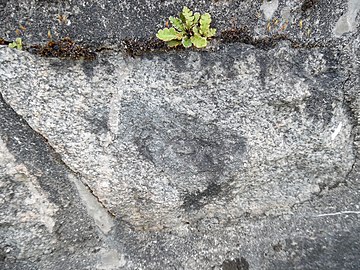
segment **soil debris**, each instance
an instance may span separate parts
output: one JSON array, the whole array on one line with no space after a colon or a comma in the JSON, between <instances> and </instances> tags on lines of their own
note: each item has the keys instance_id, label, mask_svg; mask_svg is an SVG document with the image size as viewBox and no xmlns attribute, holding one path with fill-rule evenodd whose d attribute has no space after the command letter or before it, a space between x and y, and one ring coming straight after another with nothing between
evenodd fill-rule
<instances>
[{"instance_id":1,"label":"soil debris","mask_svg":"<svg viewBox=\"0 0 360 270\"><path fill-rule=\"evenodd\" d=\"M89 49L89 48L78 45L73 41L67 37L60 40L56 41L51 40L44 45L32 45L26 49L33 54L40 55L46 57L51 57L64 58L75 59L94 60L96 57L96 53Z\"/></svg>"},{"instance_id":2,"label":"soil debris","mask_svg":"<svg viewBox=\"0 0 360 270\"><path fill-rule=\"evenodd\" d=\"M7 41L2 38L0 38L0 45L8 45L10 42Z\"/></svg>"},{"instance_id":3,"label":"soil debris","mask_svg":"<svg viewBox=\"0 0 360 270\"><path fill-rule=\"evenodd\" d=\"M123 49L126 54L133 57L138 56L140 56L146 53L156 51L164 51L168 49L166 43L154 37L150 37L152 38L146 40L142 40L130 39L122 41Z\"/></svg>"}]
</instances>

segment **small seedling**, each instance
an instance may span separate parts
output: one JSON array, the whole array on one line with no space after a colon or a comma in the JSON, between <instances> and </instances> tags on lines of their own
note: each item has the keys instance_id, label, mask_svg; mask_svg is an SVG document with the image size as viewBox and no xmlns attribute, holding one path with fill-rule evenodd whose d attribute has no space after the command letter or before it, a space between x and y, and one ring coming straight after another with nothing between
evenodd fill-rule
<instances>
[{"instance_id":1,"label":"small seedling","mask_svg":"<svg viewBox=\"0 0 360 270\"><path fill-rule=\"evenodd\" d=\"M15 48L19 50L22 50L22 39L18 37L19 38L16 38L14 42L8 44L10 45L7 45L11 48Z\"/></svg>"},{"instance_id":2,"label":"small seedling","mask_svg":"<svg viewBox=\"0 0 360 270\"><path fill-rule=\"evenodd\" d=\"M182 44L185 48L189 48L193 45L197 48L203 48L207 46L208 39L214 36L216 32L216 29L210 28L211 18L210 13L205 13L201 15L198 12L194 13L188 8L184 7L178 18L173 16L169 17L172 27L159 30L156 36L161 40L165 41L169 47L175 47Z\"/></svg>"}]
</instances>

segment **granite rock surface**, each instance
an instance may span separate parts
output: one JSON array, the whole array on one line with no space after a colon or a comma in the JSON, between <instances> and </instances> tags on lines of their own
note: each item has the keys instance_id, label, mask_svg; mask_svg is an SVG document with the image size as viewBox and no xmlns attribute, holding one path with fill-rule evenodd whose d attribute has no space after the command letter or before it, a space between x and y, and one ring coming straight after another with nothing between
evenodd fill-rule
<instances>
[{"instance_id":1,"label":"granite rock surface","mask_svg":"<svg viewBox=\"0 0 360 270\"><path fill-rule=\"evenodd\" d=\"M0 269L312 269L358 269L360 265L360 183L360 68L359 3L355 1L232 1L185 1L191 8L212 13L219 34L205 50L177 50L144 52L139 58L123 54L124 40L148 40L162 25L165 17L178 13L179 1L30 1L26 7L20 6L20 1L13 0L0 4L1 19L0 36L9 41L16 35L12 27L27 26L19 30L28 45L46 41L49 27L54 37L69 35L79 42L99 49L94 60L47 58L0 46L0 221ZM256 40L275 40L270 47L224 39L223 31L245 25ZM277 34L286 34L285 38L275 39Z\"/></svg>"}]
</instances>

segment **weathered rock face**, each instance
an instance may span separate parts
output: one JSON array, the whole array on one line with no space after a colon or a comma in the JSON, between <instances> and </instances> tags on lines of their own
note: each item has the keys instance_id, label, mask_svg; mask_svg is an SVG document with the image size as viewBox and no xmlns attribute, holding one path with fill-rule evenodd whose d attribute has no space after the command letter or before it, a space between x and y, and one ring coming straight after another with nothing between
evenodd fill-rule
<instances>
[{"instance_id":1,"label":"weathered rock face","mask_svg":"<svg viewBox=\"0 0 360 270\"><path fill-rule=\"evenodd\" d=\"M354 162L355 155L352 143L351 124L344 101L343 84L347 78L343 71L334 68L336 61L329 51L289 51L286 46L267 51L239 45L224 47L215 52L169 54L138 60L124 59L118 55L100 58L97 62L79 64L71 63L65 67L57 60L46 60L28 55L9 53L9 49L2 49L2 64L6 72L3 76L3 98L37 131L45 137L70 168L83 176L83 180L110 211L136 227L156 230L181 225L190 219L196 220L204 215L215 215L220 219L237 218L245 213L256 214L287 211L296 203L307 200L324 186L330 186L344 181Z\"/></svg>"},{"instance_id":2,"label":"weathered rock face","mask_svg":"<svg viewBox=\"0 0 360 270\"><path fill-rule=\"evenodd\" d=\"M112 50L100 53L95 61L80 61L43 58L0 46L0 142L1 218L0 267L7 269L324 269L359 269L359 148L360 98L359 39L356 16L359 6L356 1L336 1L339 9L347 12L340 18L340 11L316 10L313 20L328 15L329 21L314 35L323 43L302 43L307 30L300 35L292 28L289 35L298 38L297 44L291 39L285 39L273 47L266 48L238 43L224 44L220 41L209 50L193 51L152 52L133 58ZM261 13L276 26L275 16L276 12L297 26L315 1L284 4L274 0L256 4L243 1L215 1L211 6L216 10L231 5ZM12 1L3 11L10 12L17 1ZM220 13L218 26L222 25L225 15ZM260 28L261 18L252 24ZM121 41L121 33L115 38Z\"/></svg>"}]
</instances>

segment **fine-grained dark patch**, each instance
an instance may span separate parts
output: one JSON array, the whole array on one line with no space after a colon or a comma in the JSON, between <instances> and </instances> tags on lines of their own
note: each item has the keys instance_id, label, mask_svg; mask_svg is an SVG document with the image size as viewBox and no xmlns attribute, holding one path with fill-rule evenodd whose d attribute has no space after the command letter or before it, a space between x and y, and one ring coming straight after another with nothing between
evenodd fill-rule
<instances>
[{"instance_id":1,"label":"fine-grained dark patch","mask_svg":"<svg viewBox=\"0 0 360 270\"><path fill-rule=\"evenodd\" d=\"M269 65L268 62L268 58L264 56L260 55L257 56L257 60L259 63L260 71L259 78L261 82L261 84L264 89L266 88L266 84L267 70Z\"/></svg>"},{"instance_id":2,"label":"fine-grained dark patch","mask_svg":"<svg viewBox=\"0 0 360 270\"><path fill-rule=\"evenodd\" d=\"M241 135L241 130L229 130L219 125L214 121L205 121L201 118L177 112L164 102L163 106L148 106L152 103L143 102L149 97L145 96L139 96L123 102L120 114L122 120L119 127L118 135L126 148L130 145L136 147L131 149L137 150L138 158L150 164L159 172L167 174L171 180L170 185L178 190L182 194L184 202L184 209L198 209L208 202L208 198L214 198L221 190L229 181L234 172L238 171L243 165L246 152L246 138ZM204 192L196 192L200 189Z\"/></svg>"},{"instance_id":3,"label":"fine-grained dark patch","mask_svg":"<svg viewBox=\"0 0 360 270\"><path fill-rule=\"evenodd\" d=\"M94 76L94 66L97 64L93 62L95 61L83 61L82 64L82 68L85 75L89 78L95 77Z\"/></svg>"},{"instance_id":4,"label":"fine-grained dark patch","mask_svg":"<svg viewBox=\"0 0 360 270\"><path fill-rule=\"evenodd\" d=\"M236 132L224 130L213 123L207 123L198 118L190 117L183 114L174 113L165 106L162 108L152 108L141 102L134 101L123 105L124 106L121 114L123 120L119 135L125 140L129 140L136 145L140 155L151 162L157 167L172 175L176 174L181 177L188 179L196 175L204 174L209 175L208 179L211 181L220 175L226 170L228 166L241 167L243 155L246 149L246 139Z\"/></svg>"},{"instance_id":5,"label":"fine-grained dark patch","mask_svg":"<svg viewBox=\"0 0 360 270\"><path fill-rule=\"evenodd\" d=\"M349 231L335 231L333 235L328 235L325 237L320 234L315 238L309 237L290 239L285 239L286 249L282 250L287 253L285 257L280 257L271 262L272 265L267 269L287 270L290 269L360 269L360 262L359 258L360 250L360 228L353 228Z\"/></svg>"},{"instance_id":6,"label":"fine-grained dark patch","mask_svg":"<svg viewBox=\"0 0 360 270\"><path fill-rule=\"evenodd\" d=\"M280 41L286 40L291 41L286 35L274 35L270 37L258 38L253 37L248 28L244 27L238 27L240 28L235 28L227 29L221 32L219 37L222 42L225 43L231 43L238 42L250 45L252 45L257 48L267 50L265 49L270 49L275 47L278 43Z\"/></svg>"},{"instance_id":7,"label":"fine-grained dark patch","mask_svg":"<svg viewBox=\"0 0 360 270\"><path fill-rule=\"evenodd\" d=\"M318 1L319 0L304 0L303 5L302 3L301 9L304 13L305 12L310 9L313 8Z\"/></svg>"},{"instance_id":8,"label":"fine-grained dark patch","mask_svg":"<svg viewBox=\"0 0 360 270\"><path fill-rule=\"evenodd\" d=\"M312 95L307 99L306 104L306 111L310 117L318 121L323 121L324 125L329 124L333 116L333 103L337 100L342 99L339 87L341 84L341 76L336 72L332 72L323 74L317 77L318 81L319 82L309 89ZM320 85L321 82L322 88Z\"/></svg>"},{"instance_id":9,"label":"fine-grained dark patch","mask_svg":"<svg viewBox=\"0 0 360 270\"><path fill-rule=\"evenodd\" d=\"M91 132L96 134L100 134L104 133L108 131L108 123L109 113L108 108L94 108L88 112L85 116L84 118L88 121L89 125L88 124L87 129Z\"/></svg>"},{"instance_id":10,"label":"fine-grained dark patch","mask_svg":"<svg viewBox=\"0 0 360 270\"><path fill-rule=\"evenodd\" d=\"M243 152L245 144L241 138L234 138L233 144L227 144L224 140L228 138L221 138L222 134L213 133L207 134L194 134L185 129L185 125L181 128L167 127L166 125L157 127L153 125L145 125L142 129L136 136L134 141L138 148L140 154L157 166L164 167L172 172L187 175L203 173L217 173L221 174L227 160L228 151L233 153L238 152Z\"/></svg>"},{"instance_id":11,"label":"fine-grained dark patch","mask_svg":"<svg viewBox=\"0 0 360 270\"><path fill-rule=\"evenodd\" d=\"M325 93L322 91L318 91L314 90L311 97L307 100L306 105L306 110L307 112L311 117L317 121L319 121L323 120L325 125L327 125L330 121L333 115L332 105L332 101L330 97Z\"/></svg>"},{"instance_id":12,"label":"fine-grained dark patch","mask_svg":"<svg viewBox=\"0 0 360 270\"><path fill-rule=\"evenodd\" d=\"M135 135L134 141L138 148L140 154L157 166L162 167L168 171L186 176L202 173L210 173L221 174L229 160L231 154L236 155L240 155L244 152L245 146L245 142L244 138L229 134L225 134L215 128L214 130L209 125L207 129L198 125L196 120L188 125L189 129L184 122L177 126L170 126L164 123L164 126L156 125L145 125L141 126L141 131ZM198 132L202 127L205 133Z\"/></svg>"},{"instance_id":13,"label":"fine-grained dark patch","mask_svg":"<svg viewBox=\"0 0 360 270\"><path fill-rule=\"evenodd\" d=\"M225 260L222 265L222 269L225 270L249 270L249 264L246 260L245 258L241 257L240 259L238 258L231 260Z\"/></svg>"},{"instance_id":14,"label":"fine-grained dark patch","mask_svg":"<svg viewBox=\"0 0 360 270\"><path fill-rule=\"evenodd\" d=\"M2 199L5 203L4 202L1 206L0 204L0 209L1 211L3 206L5 208L7 203L10 203L13 198L15 197L16 189L16 187L20 184L15 181L8 175L4 175L2 178L2 183L4 184L2 188L2 191L3 195ZM1 227L1 222L0 225Z\"/></svg>"},{"instance_id":15,"label":"fine-grained dark patch","mask_svg":"<svg viewBox=\"0 0 360 270\"><path fill-rule=\"evenodd\" d=\"M0 262L1 262L5 261L6 257L6 251L5 253L4 249L1 248L0 251Z\"/></svg>"},{"instance_id":16,"label":"fine-grained dark patch","mask_svg":"<svg viewBox=\"0 0 360 270\"><path fill-rule=\"evenodd\" d=\"M208 201L217 196L222 190L222 189L221 185L214 183L210 183L206 189L204 191L200 192L192 193L185 196L184 201L182 207L186 210L198 210L202 208Z\"/></svg>"}]
</instances>

